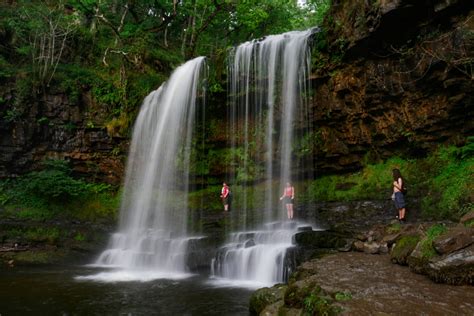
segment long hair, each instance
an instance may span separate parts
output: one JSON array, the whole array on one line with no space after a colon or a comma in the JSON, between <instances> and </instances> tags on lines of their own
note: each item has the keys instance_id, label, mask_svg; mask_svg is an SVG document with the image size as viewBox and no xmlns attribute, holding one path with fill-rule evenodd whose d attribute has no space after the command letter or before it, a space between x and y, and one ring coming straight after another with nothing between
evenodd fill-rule
<instances>
[{"instance_id":1,"label":"long hair","mask_svg":"<svg viewBox=\"0 0 474 316\"><path fill-rule=\"evenodd\" d=\"M401 177L403 182L403 178L401 174L400 170L395 168L395 169L392 170L393 179L394 181L398 181L399 177L400 179Z\"/></svg>"}]
</instances>

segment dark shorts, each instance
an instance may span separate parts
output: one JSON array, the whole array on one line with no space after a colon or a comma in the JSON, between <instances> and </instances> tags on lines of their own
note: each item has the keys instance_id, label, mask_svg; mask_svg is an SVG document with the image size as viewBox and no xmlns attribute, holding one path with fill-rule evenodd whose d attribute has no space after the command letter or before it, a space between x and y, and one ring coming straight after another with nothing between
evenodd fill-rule
<instances>
[{"instance_id":1,"label":"dark shorts","mask_svg":"<svg viewBox=\"0 0 474 316\"><path fill-rule=\"evenodd\" d=\"M226 198L223 198L222 200L224 205L231 204L232 200L232 195L229 193Z\"/></svg>"},{"instance_id":2,"label":"dark shorts","mask_svg":"<svg viewBox=\"0 0 474 316\"><path fill-rule=\"evenodd\" d=\"M285 204L293 204L293 199L290 198L292 197L287 197L285 196L283 200Z\"/></svg>"},{"instance_id":3,"label":"dark shorts","mask_svg":"<svg viewBox=\"0 0 474 316\"><path fill-rule=\"evenodd\" d=\"M406 205L403 193L399 192L395 192L395 196L394 203L396 208L399 209L405 208Z\"/></svg>"}]
</instances>

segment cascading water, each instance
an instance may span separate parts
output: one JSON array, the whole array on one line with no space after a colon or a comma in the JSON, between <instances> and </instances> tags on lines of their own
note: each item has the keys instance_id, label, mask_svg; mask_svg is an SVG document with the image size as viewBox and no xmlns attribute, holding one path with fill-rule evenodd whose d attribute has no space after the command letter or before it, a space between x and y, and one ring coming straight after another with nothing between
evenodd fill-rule
<instances>
[{"instance_id":1,"label":"cascading water","mask_svg":"<svg viewBox=\"0 0 474 316\"><path fill-rule=\"evenodd\" d=\"M103 252L96 261L96 266L114 267L133 271L142 270L157 272L159 276L186 272L185 261L188 238L186 229L187 219L187 196L189 180L189 167L191 141L196 103L201 81L201 76L205 62L204 57L198 57L186 63L175 70L168 82L145 98L134 126L133 135L127 166L121 209L119 231L112 236L108 249Z\"/></svg>"},{"instance_id":2,"label":"cascading water","mask_svg":"<svg viewBox=\"0 0 474 316\"><path fill-rule=\"evenodd\" d=\"M212 263L213 275L230 279L262 282L268 284L285 281L285 264L288 260L287 253L292 246L291 241L292 237L298 230L297 225L280 222L266 226L262 224L283 220L286 213L281 210L278 197L283 190L283 185L291 180L293 164L292 155L295 134L294 122L306 119L307 110L303 97L306 93L306 84L309 75L310 55L307 42L314 30L306 30L268 36L261 40L256 40L242 44L235 49L229 63L230 83L229 87L230 101L229 119L230 142L232 150L236 154L228 173L234 175L230 180L231 184L248 182L255 178L265 178L264 199L258 210L249 213L247 190L243 190L239 206L232 215L233 221L238 220L240 228L245 230L254 227L265 227L256 231L245 231L233 234L229 244L221 248ZM255 165L255 161L265 161L265 165ZM277 193L274 189L275 183L280 186ZM240 198L234 194L235 201Z\"/></svg>"}]
</instances>

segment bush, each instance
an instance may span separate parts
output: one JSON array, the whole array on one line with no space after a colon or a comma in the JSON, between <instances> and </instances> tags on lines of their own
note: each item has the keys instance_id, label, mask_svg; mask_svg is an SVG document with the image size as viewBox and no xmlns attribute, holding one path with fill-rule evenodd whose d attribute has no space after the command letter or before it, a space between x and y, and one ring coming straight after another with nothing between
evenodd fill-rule
<instances>
[{"instance_id":1,"label":"bush","mask_svg":"<svg viewBox=\"0 0 474 316\"><path fill-rule=\"evenodd\" d=\"M73 178L67 161L61 160L45 160L43 164L44 170L29 173L17 179L4 180L0 182L0 204L6 206L7 211L18 218L27 219L43 220L52 218L58 215L59 213L82 219L94 219L98 217L109 217L116 214L118 206L119 196L113 192L110 185L102 183L89 183L83 180ZM66 214L69 210L73 213Z\"/></svg>"}]
</instances>

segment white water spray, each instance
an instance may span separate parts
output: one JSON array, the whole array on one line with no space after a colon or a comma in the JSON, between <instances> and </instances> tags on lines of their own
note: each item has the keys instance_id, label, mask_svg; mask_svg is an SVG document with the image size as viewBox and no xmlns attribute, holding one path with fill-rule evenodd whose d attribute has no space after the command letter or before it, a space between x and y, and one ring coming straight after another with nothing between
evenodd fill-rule
<instances>
[{"instance_id":1,"label":"white water spray","mask_svg":"<svg viewBox=\"0 0 474 316\"><path fill-rule=\"evenodd\" d=\"M217 278L224 278L236 281L249 281L268 285L285 281L291 262L292 237L298 230L298 225L294 222L282 222L286 216L278 199L286 182L291 182L293 165L292 153L294 142L294 121L303 119L307 111L302 97L306 92L306 84L309 75L310 57L308 42L312 30L268 36L263 39L244 43L236 48L229 64L230 121L229 126L232 152L239 153L234 157L231 184L239 183L246 184L253 178L266 178L264 203L261 209L248 211L248 197L245 189L240 199L240 206L232 215L234 221L238 221L241 232L233 234L228 244L221 248L212 263L212 275ZM254 166L256 160L265 161L264 165ZM257 226L264 227L258 230L244 231ZM279 188L277 194L274 189L277 180Z\"/></svg>"},{"instance_id":2,"label":"white water spray","mask_svg":"<svg viewBox=\"0 0 474 316\"><path fill-rule=\"evenodd\" d=\"M133 129L133 136L128 159L121 209L119 231L111 237L108 248L100 255L95 264L97 266L120 268L124 270L141 270L152 271L158 276L174 275L186 272L185 260L189 237L187 235L187 197L189 181L189 165L192 135L196 104L201 82L200 78L203 71L204 58L200 57L189 61L175 70L168 81L158 89L147 96L143 103ZM128 273L124 279L129 280L132 274ZM103 273L100 279L105 279ZM136 279L143 279L138 275Z\"/></svg>"}]
</instances>

